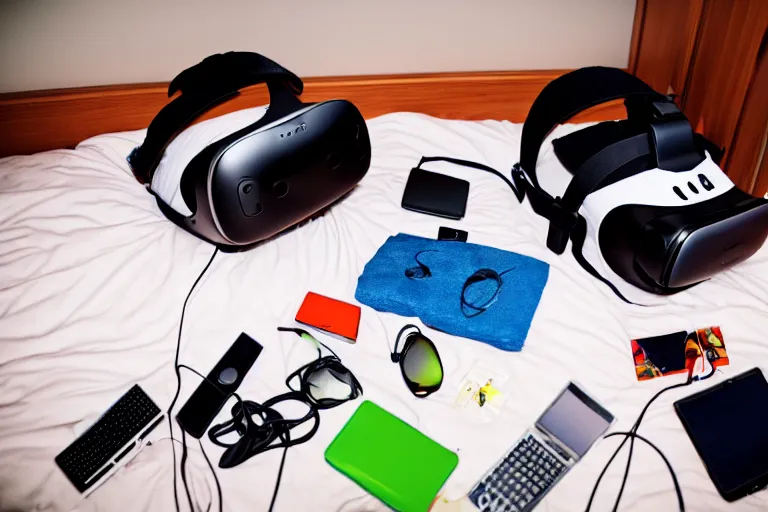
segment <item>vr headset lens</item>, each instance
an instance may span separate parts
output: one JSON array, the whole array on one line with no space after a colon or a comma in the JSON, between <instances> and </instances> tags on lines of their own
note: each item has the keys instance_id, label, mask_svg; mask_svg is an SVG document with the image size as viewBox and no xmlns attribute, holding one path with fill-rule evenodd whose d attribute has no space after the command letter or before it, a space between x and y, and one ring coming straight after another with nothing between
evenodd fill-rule
<instances>
[{"instance_id":1,"label":"vr headset lens","mask_svg":"<svg viewBox=\"0 0 768 512\"><path fill-rule=\"evenodd\" d=\"M679 290L705 280L746 260L760 248L768 235L768 204L764 200L752 197L735 188L716 199L719 203L705 202L671 213L669 208L646 206L633 209L646 212L633 219L622 214L632 211L630 207L621 207L616 210L617 215L609 214L604 223L606 230L605 236L611 236L615 245L630 248L635 244L635 249L604 253L609 264L615 270L622 270L622 261L630 256L634 259L635 273L651 286L659 286Z\"/></svg>"},{"instance_id":2,"label":"vr headset lens","mask_svg":"<svg viewBox=\"0 0 768 512\"><path fill-rule=\"evenodd\" d=\"M688 235L679 250L678 254L669 271L668 286L677 287L689 285L706 279L747 259L761 247L768 234L768 203L745 212L697 229Z\"/></svg>"}]
</instances>

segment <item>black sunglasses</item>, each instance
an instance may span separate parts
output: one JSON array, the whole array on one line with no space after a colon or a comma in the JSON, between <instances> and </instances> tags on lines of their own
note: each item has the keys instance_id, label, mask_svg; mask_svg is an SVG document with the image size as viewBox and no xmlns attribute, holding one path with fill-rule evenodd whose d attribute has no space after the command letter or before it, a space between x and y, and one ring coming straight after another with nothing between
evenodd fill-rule
<instances>
[{"instance_id":1,"label":"black sunglasses","mask_svg":"<svg viewBox=\"0 0 768 512\"><path fill-rule=\"evenodd\" d=\"M443 379L443 366L434 343L422 333L418 327L412 324L408 324L401 329L397 336L391 359L393 363L399 363L402 375L409 389L416 397L423 398L438 390L441 386ZM414 332L409 332L404 339L402 350L398 353L398 345L403 334L409 330Z\"/></svg>"}]
</instances>

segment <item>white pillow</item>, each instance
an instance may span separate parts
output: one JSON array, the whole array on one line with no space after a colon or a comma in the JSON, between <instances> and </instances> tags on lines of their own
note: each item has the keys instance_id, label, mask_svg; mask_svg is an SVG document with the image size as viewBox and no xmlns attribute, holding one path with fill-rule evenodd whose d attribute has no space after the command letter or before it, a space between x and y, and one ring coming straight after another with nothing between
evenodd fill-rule
<instances>
[{"instance_id":1,"label":"white pillow","mask_svg":"<svg viewBox=\"0 0 768 512\"><path fill-rule=\"evenodd\" d=\"M187 206L180 193L180 180L183 172L190 161L207 146L244 127L255 122L265 114L267 108L262 106L238 111L199 123L190 127L177 136L166 149L159 164L154 173L151 185L153 191L176 211L184 216L188 216L192 213Z\"/></svg>"}]
</instances>

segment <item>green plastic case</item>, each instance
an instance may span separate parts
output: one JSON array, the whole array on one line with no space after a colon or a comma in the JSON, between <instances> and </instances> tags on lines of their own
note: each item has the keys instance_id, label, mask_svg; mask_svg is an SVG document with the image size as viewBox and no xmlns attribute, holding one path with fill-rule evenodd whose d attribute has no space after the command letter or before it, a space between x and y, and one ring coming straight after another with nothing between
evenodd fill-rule
<instances>
[{"instance_id":1,"label":"green plastic case","mask_svg":"<svg viewBox=\"0 0 768 512\"><path fill-rule=\"evenodd\" d=\"M367 491L395 510L403 512L426 512L443 485L458 464L458 456L390 413L370 401L364 401L325 451L325 458L333 467L354 481Z\"/></svg>"}]
</instances>

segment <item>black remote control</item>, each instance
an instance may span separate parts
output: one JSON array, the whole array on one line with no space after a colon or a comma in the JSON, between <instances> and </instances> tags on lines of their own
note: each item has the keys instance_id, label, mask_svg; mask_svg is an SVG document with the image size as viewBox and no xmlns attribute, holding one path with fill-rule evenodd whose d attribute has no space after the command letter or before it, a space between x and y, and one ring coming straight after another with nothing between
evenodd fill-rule
<instances>
[{"instance_id":1,"label":"black remote control","mask_svg":"<svg viewBox=\"0 0 768 512\"><path fill-rule=\"evenodd\" d=\"M208 381L203 381L193 393L175 417L182 429L194 438L201 438L227 400L237 389L247 373L263 349L261 345L243 332L220 360L207 375Z\"/></svg>"}]
</instances>

